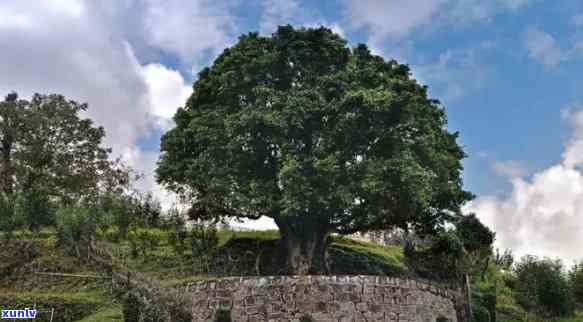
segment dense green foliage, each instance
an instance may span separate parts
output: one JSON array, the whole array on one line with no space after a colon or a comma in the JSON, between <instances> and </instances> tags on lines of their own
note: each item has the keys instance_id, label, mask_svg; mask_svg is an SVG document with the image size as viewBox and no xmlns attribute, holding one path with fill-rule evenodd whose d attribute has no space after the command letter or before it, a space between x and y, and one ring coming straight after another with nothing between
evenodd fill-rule
<instances>
[{"instance_id":1,"label":"dense green foliage","mask_svg":"<svg viewBox=\"0 0 583 322\"><path fill-rule=\"evenodd\" d=\"M13 232L20 228L24 226L25 220L24 202L19 194L8 194L4 192L0 192L0 232L4 232L4 237L8 239L12 238Z\"/></svg>"},{"instance_id":2,"label":"dense green foliage","mask_svg":"<svg viewBox=\"0 0 583 322\"><path fill-rule=\"evenodd\" d=\"M130 292L124 296L122 309L123 317L124 322L140 322L140 303L133 293Z\"/></svg>"},{"instance_id":3,"label":"dense green foliage","mask_svg":"<svg viewBox=\"0 0 583 322\"><path fill-rule=\"evenodd\" d=\"M575 294L576 285L573 281L572 277L579 268L573 267L568 273L560 261L555 261L548 259L542 259L532 256L525 256L509 269L491 263L483 279L475 284L479 289L495 287L496 293L496 321L503 322L528 322L561 321L578 322L583 321L583 316L575 310L574 303L579 299ZM505 262L514 262L511 253L505 251Z\"/></svg>"},{"instance_id":4,"label":"dense green foliage","mask_svg":"<svg viewBox=\"0 0 583 322\"><path fill-rule=\"evenodd\" d=\"M231 316L231 310L225 309L219 309L218 311L217 309L216 316L214 322L230 322L232 321Z\"/></svg>"},{"instance_id":5,"label":"dense green foliage","mask_svg":"<svg viewBox=\"0 0 583 322\"><path fill-rule=\"evenodd\" d=\"M516 264L515 271L517 281L516 292L517 300L526 310L535 312L545 317L565 316L573 313L574 309L574 300L571 287L562 265L560 262L543 259L542 260L532 256L527 256L520 262Z\"/></svg>"},{"instance_id":6,"label":"dense green foliage","mask_svg":"<svg viewBox=\"0 0 583 322\"><path fill-rule=\"evenodd\" d=\"M314 322L313 318L309 315L305 315L300 318L299 322Z\"/></svg>"},{"instance_id":7,"label":"dense green foliage","mask_svg":"<svg viewBox=\"0 0 583 322\"><path fill-rule=\"evenodd\" d=\"M573 290L573 294L577 305L583 308L583 261L578 264L574 266L570 273L569 277Z\"/></svg>"},{"instance_id":8,"label":"dense green foliage","mask_svg":"<svg viewBox=\"0 0 583 322\"><path fill-rule=\"evenodd\" d=\"M430 237L423 245L415 245L409 242L405 247L405 254L408 265L419 275L426 278L454 282L460 282L466 274L476 277L483 275L489 263L492 252L492 245L495 235L489 228L482 224L474 214L458 216L452 228L443 230Z\"/></svg>"},{"instance_id":9,"label":"dense green foliage","mask_svg":"<svg viewBox=\"0 0 583 322\"><path fill-rule=\"evenodd\" d=\"M221 217L258 218L264 215L273 218L281 231L288 257L287 265L291 272L325 271L327 235L332 232L345 233L395 227L415 228L419 231L430 231L449 219L472 195L462 189L461 174L464 153L456 141L458 133L447 132L445 111L437 101L428 97L427 89L411 78L408 67L372 54L364 44L348 49L346 41L326 28L299 29L283 25L269 38L253 33L241 36L237 43L223 52L210 67L201 71L185 107L179 108L174 118L177 125L163 136L161 146L162 153L157 172L159 181L174 191L187 194L193 202L192 217L205 219Z\"/></svg>"},{"instance_id":10,"label":"dense green foliage","mask_svg":"<svg viewBox=\"0 0 583 322\"><path fill-rule=\"evenodd\" d=\"M128 184L129 174L118 161L109 160L110 150L101 146L105 133L103 127L96 127L90 119L82 118L81 114L87 109L87 104L79 104L60 95L45 95L35 94L30 101L21 99L14 92L0 102L0 190L14 200L21 200L19 216L23 215L25 227L36 230L43 225L52 225L56 222L54 215L60 203L67 204L72 201L91 199L103 191L113 191L120 192L119 188Z\"/></svg>"}]
</instances>

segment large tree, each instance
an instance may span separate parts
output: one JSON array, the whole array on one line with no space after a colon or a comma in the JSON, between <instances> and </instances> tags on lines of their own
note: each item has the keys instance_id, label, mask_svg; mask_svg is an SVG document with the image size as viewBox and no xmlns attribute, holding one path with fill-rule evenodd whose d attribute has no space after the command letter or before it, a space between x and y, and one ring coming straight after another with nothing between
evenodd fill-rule
<instances>
[{"instance_id":1,"label":"large tree","mask_svg":"<svg viewBox=\"0 0 583 322\"><path fill-rule=\"evenodd\" d=\"M426 88L411 78L408 66L371 54L364 44L348 49L346 41L326 28L304 29L282 26L269 38L252 33L242 36L236 44L223 52L210 67L202 70L193 85L193 94L174 116L176 126L163 135L161 147L162 152L157 171L158 180L171 189L192 196L192 214L202 218L234 217L255 219L265 216L273 218L279 228L286 253L288 272L298 274L326 271L326 248L329 233L347 234L362 231L399 227L426 232L448 220L472 195L462 189L461 172L464 153L456 141L458 135L447 131L445 113L439 102L428 97Z\"/></svg>"}]
</instances>

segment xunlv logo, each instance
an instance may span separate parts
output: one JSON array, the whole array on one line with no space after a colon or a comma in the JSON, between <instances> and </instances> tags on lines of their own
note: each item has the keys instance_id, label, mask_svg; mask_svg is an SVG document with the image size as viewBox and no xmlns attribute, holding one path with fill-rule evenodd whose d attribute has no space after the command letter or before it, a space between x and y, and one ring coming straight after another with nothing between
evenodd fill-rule
<instances>
[{"instance_id":1,"label":"xunlv logo","mask_svg":"<svg viewBox=\"0 0 583 322\"><path fill-rule=\"evenodd\" d=\"M37 310L35 309L31 309L25 308L27 309L19 310L2 310L1 315L2 319L35 319L37 314Z\"/></svg>"}]
</instances>

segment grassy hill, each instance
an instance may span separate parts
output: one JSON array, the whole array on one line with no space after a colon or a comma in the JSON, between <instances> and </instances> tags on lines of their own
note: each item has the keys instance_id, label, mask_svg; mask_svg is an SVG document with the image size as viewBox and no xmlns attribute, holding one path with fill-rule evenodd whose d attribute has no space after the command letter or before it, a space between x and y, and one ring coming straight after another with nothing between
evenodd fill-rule
<instances>
[{"instance_id":1,"label":"grassy hill","mask_svg":"<svg viewBox=\"0 0 583 322\"><path fill-rule=\"evenodd\" d=\"M176 252L168 242L167 232L159 230L149 230L158 242L154 247L143 247L136 251L136 247L132 241L101 241L100 246L106 249L124 262L130 268L160 281L163 285L170 286L178 285L197 280L225 276L275 275L281 274L284 264L278 244L279 234L276 230L260 231L243 231L223 230L218 232L218 247L212 260L207 261L201 258L194 258L187 249L182 255ZM357 241L344 237L334 236L329 249L332 274L353 274L376 275L405 276L409 273L403 261L403 252L401 247L393 246L382 246L372 243Z\"/></svg>"},{"instance_id":2,"label":"grassy hill","mask_svg":"<svg viewBox=\"0 0 583 322\"><path fill-rule=\"evenodd\" d=\"M104 273L66 252L59 246L54 231L46 230L34 238L22 234L12 241L2 240L3 249L0 253L0 307L22 308L35 306L42 311L36 321L48 321L50 309L55 308L55 321L109 322L123 321L121 305L112 292L109 279L102 279L46 275L41 273L62 273L76 275L100 275ZM120 241L111 238L100 240L99 246L108 250L127 266L166 287L174 287L193 281L224 276L277 274L282 267L281 256L278 256L278 231L241 231L223 230L218 232L219 241L215 256L218 260L204 261L191 255L187 248L181 256L168 241L167 231L152 229L146 232L157 241L138 248L132 238ZM397 246L382 246L372 243L357 241L345 237L333 236L330 248L331 271L335 274L363 274L401 276L412 276L404 262L403 249ZM516 303L511 289L504 285L499 271L493 265L484 279L472 287L478 292L496 285L497 309L498 322L541 322L546 320L528 314ZM583 312L573 317L555 320L555 322L583 322Z\"/></svg>"},{"instance_id":3,"label":"grassy hill","mask_svg":"<svg viewBox=\"0 0 583 322\"><path fill-rule=\"evenodd\" d=\"M19 239L10 241L2 240L2 250L0 254L0 308L31 308L36 307L39 311L36 321L50 321L51 309L54 309L53 321L96 321L107 322L122 321L121 311L111 293L109 279L101 279L46 275L41 273L61 273L75 275L101 275L94 268L67 254L58 245L54 233L46 231L35 238Z\"/></svg>"}]
</instances>

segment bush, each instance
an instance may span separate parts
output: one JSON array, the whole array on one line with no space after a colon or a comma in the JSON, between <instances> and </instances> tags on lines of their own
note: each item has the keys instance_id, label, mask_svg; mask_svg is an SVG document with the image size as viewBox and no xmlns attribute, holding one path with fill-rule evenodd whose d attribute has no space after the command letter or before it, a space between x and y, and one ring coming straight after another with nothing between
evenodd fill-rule
<instances>
[{"instance_id":1,"label":"bush","mask_svg":"<svg viewBox=\"0 0 583 322\"><path fill-rule=\"evenodd\" d=\"M574 299L567 276L564 273L562 262L548 259L540 259L534 256L526 256L515 266L515 272L517 279L516 292L517 302L529 311L537 313L544 317L556 317L569 315L574 312Z\"/></svg>"},{"instance_id":2,"label":"bush","mask_svg":"<svg viewBox=\"0 0 583 322\"><path fill-rule=\"evenodd\" d=\"M93 219L91 215L91 210L85 207L77 206L66 206L58 209L56 216L56 227L59 240L63 245L67 245L72 247L76 247L83 237L93 236L95 230Z\"/></svg>"},{"instance_id":3,"label":"bush","mask_svg":"<svg viewBox=\"0 0 583 322\"><path fill-rule=\"evenodd\" d=\"M123 299L122 313L123 313L124 322L139 322L140 314L140 305L139 301L136 296L129 292Z\"/></svg>"},{"instance_id":4,"label":"bush","mask_svg":"<svg viewBox=\"0 0 583 322\"><path fill-rule=\"evenodd\" d=\"M210 224L202 222L197 222L193 224L191 229L190 236L192 253L193 257L202 257L212 255L217 249L219 240L216 227L212 223Z\"/></svg>"},{"instance_id":5,"label":"bush","mask_svg":"<svg viewBox=\"0 0 583 322\"><path fill-rule=\"evenodd\" d=\"M160 202L153 197L151 193L146 193L148 194L139 195L135 201L135 214L140 226L144 227L148 227L159 228L161 225L161 215L162 211L161 207Z\"/></svg>"},{"instance_id":6,"label":"bush","mask_svg":"<svg viewBox=\"0 0 583 322\"><path fill-rule=\"evenodd\" d=\"M132 256L136 257L141 254L145 257L148 255L148 251L153 251L159 246L160 242L164 237L163 232L159 230L149 229L142 229L138 228L129 232L127 237L130 243L131 247Z\"/></svg>"},{"instance_id":7,"label":"bush","mask_svg":"<svg viewBox=\"0 0 583 322\"><path fill-rule=\"evenodd\" d=\"M472 305L473 321L478 322L491 322L496 321L496 288L484 288L477 286L472 288Z\"/></svg>"},{"instance_id":8,"label":"bush","mask_svg":"<svg viewBox=\"0 0 583 322\"><path fill-rule=\"evenodd\" d=\"M216 314L214 322L231 322L232 320L231 315L231 311L232 310L228 309L221 308L216 311Z\"/></svg>"},{"instance_id":9,"label":"bush","mask_svg":"<svg viewBox=\"0 0 583 322\"><path fill-rule=\"evenodd\" d=\"M573 267L570 273L570 282L577 304L583 307L583 261Z\"/></svg>"},{"instance_id":10,"label":"bush","mask_svg":"<svg viewBox=\"0 0 583 322\"><path fill-rule=\"evenodd\" d=\"M48 194L42 191L33 190L25 193L23 196L23 212L26 226L31 230L38 231L42 225L49 226L55 224L55 212L49 198Z\"/></svg>"},{"instance_id":11,"label":"bush","mask_svg":"<svg viewBox=\"0 0 583 322\"><path fill-rule=\"evenodd\" d=\"M23 200L19 194L15 194L9 195L4 193L0 193L0 232L3 232L5 238L10 239L14 236L14 232L19 229L23 227L25 222L25 217L23 211Z\"/></svg>"},{"instance_id":12,"label":"bush","mask_svg":"<svg viewBox=\"0 0 583 322\"><path fill-rule=\"evenodd\" d=\"M302 322L314 322L313 318L308 314L306 314L301 317L299 321Z\"/></svg>"},{"instance_id":13,"label":"bush","mask_svg":"<svg viewBox=\"0 0 583 322\"><path fill-rule=\"evenodd\" d=\"M186 243L187 233L184 219L178 210L172 209L169 213L169 217L166 225L170 231L168 235L168 243L173 249L175 253L182 256L186 248Z\"/></svg>"},{"instance_id":14,"label":"bush","mask_svg":"<svg viewBox=\"0 0 583 322\"><path fill-rule=\"evenodd\" d=\"M418 276L422 278L436 280L446 282L459 281L462 273L460 265L463 259L464 253L464 249L463 244L459 237L452 231L445 231L437 234L433 236L431 245L420 249L416 249L415 245L407 244L404 248L404 252L406 263L410 270Z\"/></svg>"}]
</instances>

